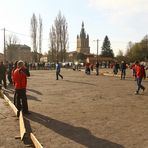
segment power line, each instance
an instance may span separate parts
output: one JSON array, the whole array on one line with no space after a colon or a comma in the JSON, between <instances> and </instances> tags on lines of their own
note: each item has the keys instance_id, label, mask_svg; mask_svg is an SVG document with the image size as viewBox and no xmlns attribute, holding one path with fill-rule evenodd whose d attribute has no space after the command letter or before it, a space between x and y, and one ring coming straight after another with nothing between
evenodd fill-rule
<instances>
[{"instance_id":1,"label":"power line","mask_svg":"<svg viewBox=\"0 0 148 148\"><path fill-rule=\"evenodd\" d=\"M29 35L24 34L16 32L9 30L6 29L7 32L9 32L20 35L30 37Z\"/></svg>"},{"instance_id":2,"label":"power line","mask_svg":"<svg viewBox=\"0 0 148 148\"><path fill-rule=\"evenodd\" d=\"M24 36L30 38L31 38L31 35L21 33L9 30L5 29L5 31L18 35ZM128 41L113 41L115 40L111 41L111 43L124 43L128 44L130 42ZM46 39L48 41L50 39L44 38L41 39L45 41ZM70 44L74 43L73 44L77 42L69 42ZM91 42L91 43L95 41L93 40L88 41ZM4 30L4 28L1 28L0 30ZM102 42L104 40L98 40Z\"/></svg>"},{"instance_id":3,"label":"power line","mask_svg":"<svg viewBox=\"0 0 148 148\"><path fill-rule=\"evenodd\" d=\"M11 33L16 34L30 38L31 38L31 35L29 35L21 33L16 32L9 30L6 29L6 31ZM44 38L41 40L48 40L50 39ZM2 28L2 30L3 30L3 29Z\"/></svg>"}]
</instances>

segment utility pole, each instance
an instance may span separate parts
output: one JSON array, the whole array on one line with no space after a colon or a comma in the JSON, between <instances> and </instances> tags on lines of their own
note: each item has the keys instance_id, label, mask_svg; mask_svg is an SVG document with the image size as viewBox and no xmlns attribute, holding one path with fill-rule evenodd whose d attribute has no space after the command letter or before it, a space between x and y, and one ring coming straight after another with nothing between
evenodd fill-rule
<instances>
[{"instance_id":1,"label":"utility pole","mask_svg":"<svg viewBox=\"0 0 148 148\"><path fill-rule=\"evenodd\" d=\"M146 49L148 52L148 35L146 35ZM148 58L148 56L145 55L145 62Z\"/></svg>"},{"instance_id":2,"label":"utility pole","mask_svg":"<svg viewBox=\"0 0 148 148\"><path fill-rule=\"evenodd\" d=\"M6 62L6 53L5 40L5 27L4 29L4 62Z\"/></svg>"},{"instance_id":3,"label":"utility pole","mask_svg":"<svg viewBox=\"0 0 148 148\"><path fill-rule=\"evenodd\" d=\"M99 75L99 65L98 56L99 44L99 39L95 40L93 40L97 42L97 56L96 69L96 75Z\"/></svg>"},{"instance_id":4,"label":"utility pole","mask_svg":"<svg viewBox=\"0 0 148 148\"><path fill-rule=\"evenodd\" d=\"M98 61L98 54L99 44L99 40L97 38L97 63Z\"/></svg>"},{"instance_id":5,"label":"utility pole","mask_svg":"<svg viewBox=\"0 0 148 148\"><path fill-rule=\"evenodd\" d=\"M98 61L98 56L99 44L99 39L95 40L93 40L97 42L97 63Z\"/></svg>"}]
</instances>

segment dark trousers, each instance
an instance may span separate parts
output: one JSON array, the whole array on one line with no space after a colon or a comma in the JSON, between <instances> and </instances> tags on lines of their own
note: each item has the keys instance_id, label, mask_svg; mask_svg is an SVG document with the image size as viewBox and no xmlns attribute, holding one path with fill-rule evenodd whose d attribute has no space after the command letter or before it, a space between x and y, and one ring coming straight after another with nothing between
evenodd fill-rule
<instances>
[{"instance_id":1,"label":"dark trousers","mask_svg":"<svg viewBox=\"0 0 148 148\"><path fill-rule=\"evenodd\" d=\"M11 72L9 72L7 77L9 81L10 84L12 84Z\"/></svg>"},{"instance_id":2,"label":"dark trousers","mask_svg":"<svg viewBox=\"0 0 148 148\"><path fill-rule=\"evenodd\" d=\"M0 77L0 83L1 85L3 80L4 88L6 88L6 77L4 76L2 77Z\"/></svg>"},{"instance_id":3,"label":"dark trousers","mask_svg":"<svg viewBox=\"0 0 148 148\"><path fill-rule=\"evenodd\" d=\"M27 113L28 111L28 106L26 93L26 89L16 89L15 92L14 100L17 101L15 103L18 110L19 112L22 108L23 113Z\"/></svg>"},{"instance_id":4,"label":"dark trousers","mask_svg":"<svg viewBox=\"0 0 148 148\"><path fill-rule=\"evenodd\" d=\"M96 75L99 75L99 68L96 67Z\"/></svg>"},{"instance_id":5,"label":"dark trousers","mask_svg":"<svg viewBox=\"0 0 148 148\"><path fill-rule=\"evenodd\" d=\"M137 78L137 93L138 93L140 89L144 89L145 87L141 84L142 82L142 78L140 77L141 78Z\"/></svg>"},{"instance_id":6,"label":"dark trousers","mask_svg":"<svg viewBox=\"0 0 148 148\"><path fill-rule=\"evenodd\" d=\"M63 76L59 73L61 72L57 70L56 73L56 80L58 80L58 76L60 76L63 80Z\"/></svg>"},{"instance_id":7,"label":"dark trousers","mask_svg":"<svg viewBox=\"0 0 148 148\"><path fill-rule=\"evenodd\" d=\"M126 74L126 70L124 69L122 69L121 72L121 79L125 79Z\"/></svg>"}]
</instances>

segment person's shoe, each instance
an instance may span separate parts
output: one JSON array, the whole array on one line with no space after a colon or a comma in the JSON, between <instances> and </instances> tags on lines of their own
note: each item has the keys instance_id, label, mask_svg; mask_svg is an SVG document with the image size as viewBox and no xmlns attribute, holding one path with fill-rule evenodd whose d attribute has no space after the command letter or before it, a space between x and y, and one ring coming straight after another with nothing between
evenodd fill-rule
<instances>
[{"instance_id":1,"label":"person's shoe","mask_svg":"<svg viewBox=\"0 0 148 148\"><path fill-rule=\"evenodd\" d=\"M143 93L145 90L145 86L143 89Z\"/></svg>"},{"instance_id":2,"label":"person's shoe","mask_svg":"<svg viewBox=\"0 0 148 148\"><path fill-rule=\"evenodd\" d=\"M20 111L17 111L17 117L19 117L20 113Z\"/></svg>"},{"instance_id":3,"label":"person's shoe","mask_svg":"<svg viewBox=\"0 0 148 148\"><path fill-rule=\"evenodd\" d=\"M28 111L22 113L28 115L30 114L32 114Z\"/></svg>"},{"instance_id":4,"label":"person's shoe","mask_svg":"<svg viewBox=\"0 0 148 148\"><path fill-rule=\"evenodd\" d=\"M140 93L137 91L136 90L135 95L138 95Z\"/></svg>"}]
</instances>

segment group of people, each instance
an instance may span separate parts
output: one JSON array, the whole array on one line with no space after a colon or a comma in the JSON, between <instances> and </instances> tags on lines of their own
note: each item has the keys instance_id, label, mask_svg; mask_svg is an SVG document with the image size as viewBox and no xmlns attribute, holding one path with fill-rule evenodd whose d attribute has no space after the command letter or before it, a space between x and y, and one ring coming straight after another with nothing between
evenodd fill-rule
<instances>
[{"instance_id":1,"label":"group of people","mask_svg":"<svg viewBox=\"0 0 148 148\"><path fill-rule=\"evenodd\" d=\"M30 114L30 112L28 110L28 105L26 91L27 81L27 77L31 76L30 75L29 69L26 67L24 62L20 60L21 61L16 61L15 63L8 66L8 71L7 68L3 63L4 62L0 62L0 83L2 86L2 80L3 82L5 90L7 88L6 79L6 73L8 76L10 84L12 83L13 84L15 89L14 96L14 104L18 110L17 116L19 116L20 111L22 110L23 114ZM57 60L56 65L56 80L59 80L59 75L63 80L63 76L60 74L61 68L61 66L59 62ZM11 66L11 70L10 72L10 68Z\"/></svg>"},{"instance_id":2,"label":"group of people","mask_svg":"<svg viewBox=\"0 0 148 148\"><path fill-rule=\"evenodd\" d=\"M145 89L145 88L142 84L142 80L146 78L146 72L145 68L143 64L139 64L141 63L138 61L136 61L131 67L131 68L133 71L133 75L135 78L136 83L137 81L137 88L135 93L136 95L139 94L140 90L141 88L143 92ZM123 62L122 60L121 65L120 67L119 64L116 62L114 66L113 72L115 73L113 74L117 74L118 73L118 69L122 70L121 71L121 80L124 79L125 79L127 66L124 60Z\"/></svg>"},{"instance_id":3,"label":"group of people","mask_svg":"<svg viewBox=\"0 0 148 148\"><path fill-rule=\"evenodd\" d=\"M24 62L20 60L21 61L16 61L12 67L11 72L11 74L9 73L11 76L11 80L13 84L15 89L14 98L14 105L17 107L18 111L18 117L21 109L24 114L29 114L28 107L26 92L27 81L27 77L31 76L30 75L30 73ZM135 78L136 82L137 80L137 88L135 94L139 94L140 90L141 88L143 92L145 89L145 88L142 84L142 79L145 78L146 78L146 72L144 67L145 66L141 65L137 60L132 68L134 70ZM6 85L6 68L2 61L1 63L0 61L0 85L2 85L2 82L3 80L4 88L8 87ZM121 79L125 79L126 73L126 69L127 67L125 62L123 61L122 61L120 66L121 72ZM60 74L61 70L61 65L57 60L56 65L56 80L59 80L59 75L63 80L63 76ZM96 75L99 75L99 62L97 62L96 65ZM118 70L119 66L116 62L114 68L114 73L117 74L116 67ZM86 71L89 72L88 67L89 69L90 65L86 65Z\"/></svg>"},{"instance_id":4,"label":"group of people","mask_svg":"<svg viewBox=\"0 0 148 148\"><path fill-rule=\"evenodd\" d=\"M3 82L5 90L7 88L6 79L6 75L8 75L8 79L10 84L13 84L15 89L14 96L14 104L18 110L17 116L19 116L20 111L21 109L24 114L29 114L28 107L26 92L27 81L27 77L31 76L30 75L30 73L26 66L24 62L20 60L21 61L17 61L13 64L7 66L9 67L6 67L3 63L4 62L0 62L0 85L2 85L2 80ZM6 69L8 68L8 70Z\"/></svg>"},{"instance_id":5,"label":"group of people","mask_svg":"<svg viewBox=\"0 0 148 148\"><path fill-rule=\"evenodd\" d=\"M125 61L122 61L120 66L118 62L115 62L114 66L113 64L113 71L114 75L117 75L119 70L121 71L121 78L120 76L121 80L124 79L125 79L126 73L127 65Z\"/></svg>"},{"instance_id":6,"label":"group of people","mask_svg":"<svg viewBox=\"0 0 148 148\"><path fill-rule=\"evenodd\" d=\"M88 76L89 75L92 73L90 72L94 70L94 65L89 63L86 63L85 66L85 72ZM99 75L99 62L97 61L95 65L96 71L96 75Z\"/></svg>"},{"instance_id":7,"label":"group of people","mask_svg":"<svg viewBox=\"0 0 148 148\"><path fill-rule=\"evenodd\" d=\"M145 68L143 64L139 64L141 63L138 61L136 61L132 66L131 68L133 69L133 75L135 78L136 83L137 81L137 88L135 94L139 94L140 90L141 88L143 92L145 89L145 88L142 84L142 80L146 78L146 72ZM126 70L128 66L127 65L125 61L122 61L120 65L116 62L115 63L113 67L113 71L114 75L117 75L119 68L121 72L120 79L123 80L124 80L126 76ZM86 68L85 72L86 74L90 74L91 67L90 69L90 64L86 64ZM99 75L99 64L100 63L96 62L96 75Z\"/></svg>"}]
</instances>

